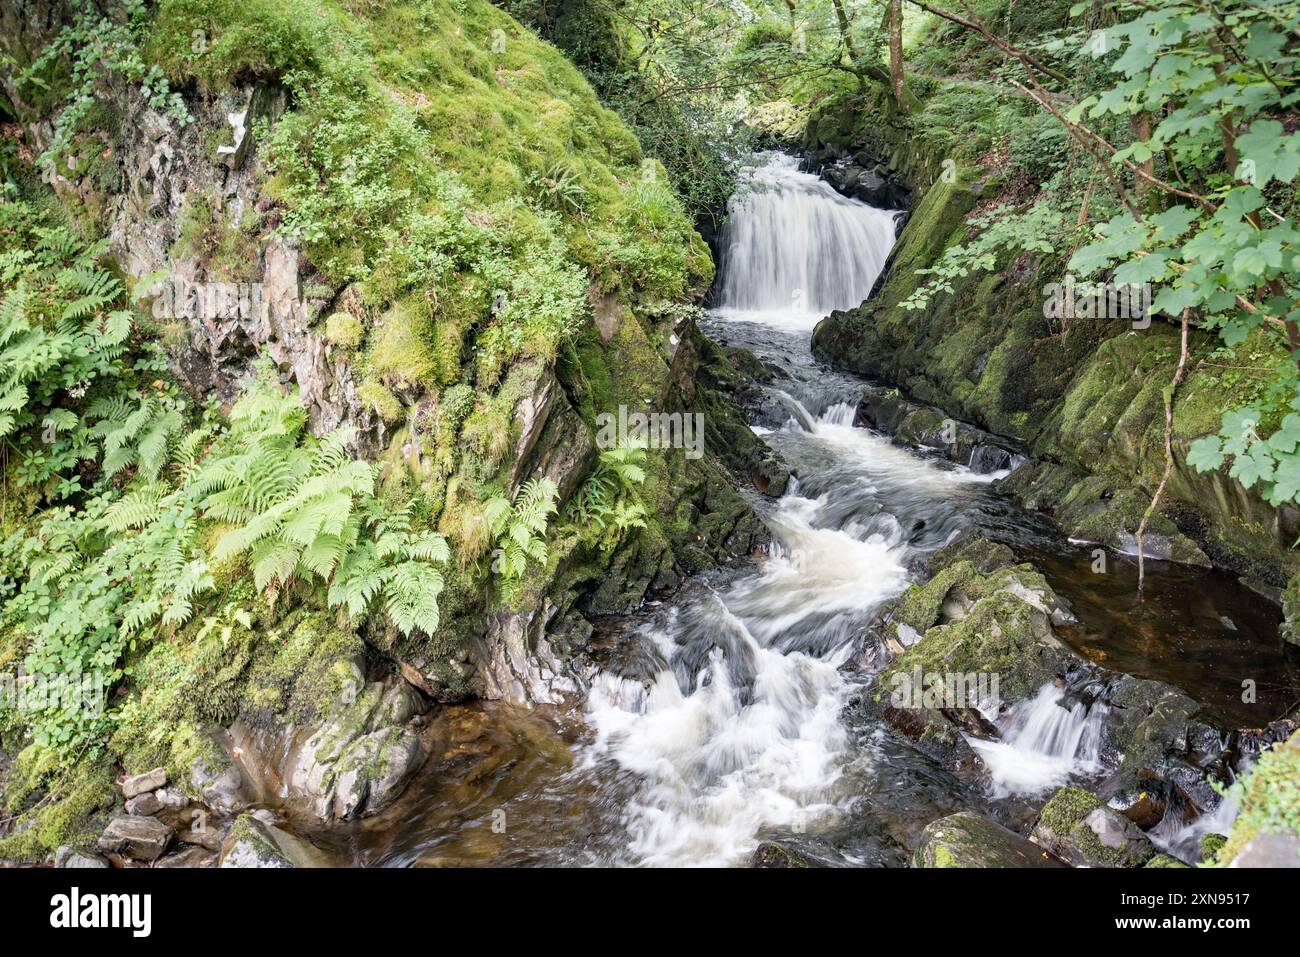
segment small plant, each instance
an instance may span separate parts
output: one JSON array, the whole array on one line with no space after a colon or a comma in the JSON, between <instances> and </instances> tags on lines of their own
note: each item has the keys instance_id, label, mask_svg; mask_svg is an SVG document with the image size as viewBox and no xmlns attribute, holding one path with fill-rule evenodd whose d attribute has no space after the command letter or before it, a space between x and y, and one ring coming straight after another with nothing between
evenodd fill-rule
<instances>
[{"instance_id":1,"label":"small plant","mask_svg":"<svg viewBox=\"0 0 1300 957\"><path fill-rule=\"evenodd\" d=\"M647 510L637 489L645 480L644 464L646 455L645 447L628 445L602 451L595 467L574 496L568 508L569 523L577 527L592 527L598 530L597 543L602 552L612 550L628 530L646 527Z\"/></svg>"},{"instance_id":2,"label":"small plant","mask_svg":"<svg viewBox=\"0 0 1300 957\"><path fill-rule=\"evenodd\" d=\"M526 482L511 499L498 495L487 502L483 514L501 553L494 563L494 569L502 575L504 594L511 595L518 589L531 559L544 565L548 556L545 535L550 515L558 510L555 501L558 490L554 482L547 477Z\"/></svg>"}]
</instances>

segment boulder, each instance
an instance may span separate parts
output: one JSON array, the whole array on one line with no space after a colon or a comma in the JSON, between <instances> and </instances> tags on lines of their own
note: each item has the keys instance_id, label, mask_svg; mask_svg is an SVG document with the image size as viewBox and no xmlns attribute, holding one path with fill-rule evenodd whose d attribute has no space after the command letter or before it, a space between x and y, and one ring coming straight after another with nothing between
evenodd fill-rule
<instances>
[{"instance_id":1,"label":"boulder","mask_svg":"<svg viewBox=\"0 0 1300 957\"><path fill-rule=\"evenodd\" d=\"M763 842L754 852L749 865L752 868L814 868L824 866L799 851L775 842Z\"/></svg>"},{"instance_id":2,"label":"boulder","mask_svg":"<svg viewBox=\"0 0 1300 957\"><path fill-rule=\"evenodd\" d=\"M153 861L160 857L172 840L174 832L171 827L153 817L121 816L111 820L97 841L97 849L106 853L117 853L136 860Z\"/></svg>"},{"instance_id":3,"label":"boulder","mask_svg":"<svg viewBox=\"0 0 1300 957\"><path fill-rule=\"evenodd\" d=\"M147 792L131 798L126 801L125 809L128 815L137 816L150 816L155 814L164 807L162 801L156 796L155 792Z\"/></svg>"},{"instance_id":4,"label":"boulder","mask_svg":"<svg viewBox=\"0 0 1300 957\"><path fill-rule=\"evenodd\" d=\"M111 866L107 860L100 856L86 850L66 845L58 848L54 856L54 864L56 868L67 869L105 869Z\"/></svg>"},{"instance_id":5,"label":"boulder","mask_svg":"<svg viewBox=\"0 0 1300 957\"><path fill-rule=\"evenodd\" d=\"M311 735L286 770L285 777L293 797L303 798L321 820L348 820L378 812L398 797L425 757L419 734L407 724L426 708L423 699L411 685L399 678L367 683L353 701L341 701L328 723Z\"/></svg>"},{"instance_id":6,"label":"boulder","mask_svg":"<svg viewBox=\"0 0 1300 957\"><path fill-rule=\"evenodd\" d=\"M156 861L153 866L157 868L204 868L213 866L216 862L217 858L214 853L204 848L191 846L187 848L168 854Z\"/></svg>"},{"instance_id":7,"label":"boulder","mask_svg":"<svg viewBox=\"0 0 1300 957\"><path fill-rule=\"evenodd\" d=\"M913 866L919 868L1020 868L1063 867L1062 863L1038 845L990 820L969 812L960 812L929 823L922 833L913 855Z\"/></svg>"},{"instance_id":8,"label":"boulder","mask_svg":"<svg viewBox=\"0 0 1300 957\"><path fill-rule=\"evenodd\" d=\"M165 769L160 767L141 774L126 778L121 783L121 788L124 798L129 799L148 792L154 791L164 786L167 782L167 775Z\"/></svg>"},{"instance_id":9,"label":"boulder","mask_svg":"<svg viewBox=\"0 0 1300 957\"><path fill-rule=\"evenodd\" d=\"M220 868L304 868L333 866L333 860L324 851L276 826L267 824L250 814L242 814L236 820L223 844L219 864Z\"/></svg>"},{"instance_id":10,"label":"boulder","mask_svg":"<svg viewBox=\"0 0 1300 957\"><path fill-rule=\"evenodd\" d=\"M1129 819L1117 811L1108 807L1095 795L1078 787L1068 786L1058 790L1042 809L1032 834L1034 840L1071 865L1085 867L1140 867L1156 855L1156 849L1148 837Z\"/></svg>"}]
</instances>

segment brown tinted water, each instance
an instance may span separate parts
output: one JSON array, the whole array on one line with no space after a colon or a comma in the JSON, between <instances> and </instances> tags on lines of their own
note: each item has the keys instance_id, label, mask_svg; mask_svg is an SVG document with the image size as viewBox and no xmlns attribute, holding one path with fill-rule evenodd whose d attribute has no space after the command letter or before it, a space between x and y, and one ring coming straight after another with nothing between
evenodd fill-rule
<instances>
[{"instance_id":1,"label":"brown tinted water","mask_svg":"<svg viewBox=\"0 0 1300 957\"><path fill-rule=\"evenodd\" d=\"M1092 553L1083 550L1053 551L1036 548L1030 558L1042 568L1051 585L1071 603L1079 623L1059 628L1060 636L1075 650L1105 668L1178 685L1228 727L1260 727L1280 717L1300 703L1300 649L1283 641L1279 633L1281 609L1226 572L1148 561L1145 585L1138 591L1136 560L1108 553L1105 573L1094 573Z\"/></svg>"}]
</instances>

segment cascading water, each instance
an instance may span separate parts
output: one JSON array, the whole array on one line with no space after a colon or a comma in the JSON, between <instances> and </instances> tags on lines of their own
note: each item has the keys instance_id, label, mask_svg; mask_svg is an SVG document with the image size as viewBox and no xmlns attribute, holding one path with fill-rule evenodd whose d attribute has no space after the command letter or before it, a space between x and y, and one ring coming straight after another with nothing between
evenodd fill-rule
<instances>
[{"instance_id":1,"label":"cascading water","mask_svg":"<svg viewBox=\"0 0 1300 957\"><path fill-rule=\"evenodd\" d=\"M905 866L920 828L956 810L989 808L987 793L956 777L862 703L872 671L870 651L859 644L882 603L906 587L909 568L969 525L1047 547L1032 519L989 493L989 482L1018 463L1000 448L980 451L967 469L895 444L853 424L865 383L818 364L809 349L809 328L820 312L857 304L870 290L893 242L893 215L842 199L783 157L773 157L750 178L768 187L741 196L723 238L718 306L700 325L715 342L749 349L774 372L750 409L754 428L796 475L779 501L753 495L752 503L773 533L770 556L759 565L717 569L689 579L668 604L651 603L628 628L619 621L592 641L609 655L580 712L484 705L444 708L433 717L428 731L435 754L399 806L349 832L350 852L365 864L740 864L761 840L776 840L828 863ZM1105 705L1068 702L1051 684L997 718L1000 741L970 741L990 769L996 793L1039 796L1056 784L1097 773ZM1190 859L1199 834L1224 828L1233 810L1226 800L1216 812L1190 824L1174 808L1151 836ZM1077 590L1070 599L1085 610L1088 591Z\"/></svg>"},{"instance_id":2,"label":"cascading water","mask_svg":"<svg viewBox=\"0 0 1300 957\"><path fill-rule=\"evenodd\" d=\"M681 598L642 634L662 655L661 667L650 682L604 674L589 695L587 718L598 734L587 756L592 765L611 760L644 781L624 814L632 861L650 864L724 864L741 862L766 832L816 832L833 826L850 812L856 789L844 777L854 757L852 739L841 718L854 685L840 669L878 606L907 585L905 563L916 546L915 530L934 523L928 547L936 547L955 527L964 489L978 487L981 477L909 454L853 424L858 385L845 381L842 399L823 383L802 395L773 388L768 393L784 424L763 434L791 464L806 466L807 484L796 483L764 516L776 540L760 572ZM808 319L859 303L870 290L894 240L893 214L843 199L787 157L776 157L748 177L755 186L733 204L732 219L723 233L723 271L716 320L733 329L759 324L781 337L778 350L812 366L807 344Z\"/></svg>"},{"instance_id":3,"label":"cascading water","mask_svg":"<svg viewBox=\"0 0 1300 957\"><path fill-rule=\"evenodd\" d=\"M989 741L968 736L968 741L990 771L995 796L1014 794L1030 796L1041 795L1076 776L1083 777L1095 774L1101 769L1100 755L1107 708L1099 702L1090 706L1080 701L1064 707L1065 692L1052 684L1046 684L1034 697L1016 705L997 721L1002 740Z\"/></svg>"},{"instance_id":4,"label":"cascading water","mask_svg":"<svg viewBox=\"0 0 1300 957\"><path fill-rule=\"evenodd\" d=\"M799 171L797 158L774 153L766 164L747 171L729 205L729 218L721 233L720 281L716 296L719 314L743 314L752 319L764 318L786 326L808 328L831 311L855 307L868 297L895 239L895 214L844 198L817 176Z\"/></svg>"}]
</instances>

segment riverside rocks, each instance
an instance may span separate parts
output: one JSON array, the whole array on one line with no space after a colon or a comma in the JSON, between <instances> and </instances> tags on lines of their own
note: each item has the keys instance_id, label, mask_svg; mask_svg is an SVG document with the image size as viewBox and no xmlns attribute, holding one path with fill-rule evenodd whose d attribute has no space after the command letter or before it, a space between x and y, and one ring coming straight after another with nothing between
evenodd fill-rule
<instances>
[{"instance_id":1,"label":"riverside rocks","mask_svg":"<svg viewBox=\"0 0 1300 957\"><path fill-rule=\"evenodd\" d=\"M1041 847L994 822L969 812L960 812L932 822L923 831L913 855L913 866L920 868L948 868L971 867L1058 868L1065 865Z\"/></svg>"},{"instance_id":2,"label":"riverside rocks","mask_svg":"<svg viewBox=\"0 0 1300 957\"><path fill-rule=\"evenodd\" d=\"M170 844L174 835L174 829L156 818L146 817L121 816L112 819L99 838L96 847L102 852L120 854L132 859L142 861L153 861L160 857Z\"/></svg>"},{"instance_id":3,"label":"riverside rocks","mask_svg":"<svg viewBox=\"0 0 1300 957\"><path fill-rule=\"evenodd\" d=\"M1078 787L1068 786L1059 790L1043 808L1032 832L1034 840L1065 861L1075 866L1092 867L1140 867L1156 855L1156 849L1148 837L1130 820L1107 806L1095 795Z\"/></svg>"},{"instance_id":4,"label":"riverside rocks","mask_svg":"<svg viewBox=\"0 0 1300 957\"><path fill-rule=\"evenodd\" d=\"M250 814L243 814L235 822L222 847L219 865L222 869L243 868L262 868L279 869L332 866L333 861L327 854L308 842L294 836L274 825L265 822Z\"/></svg>"}]
</instances>

